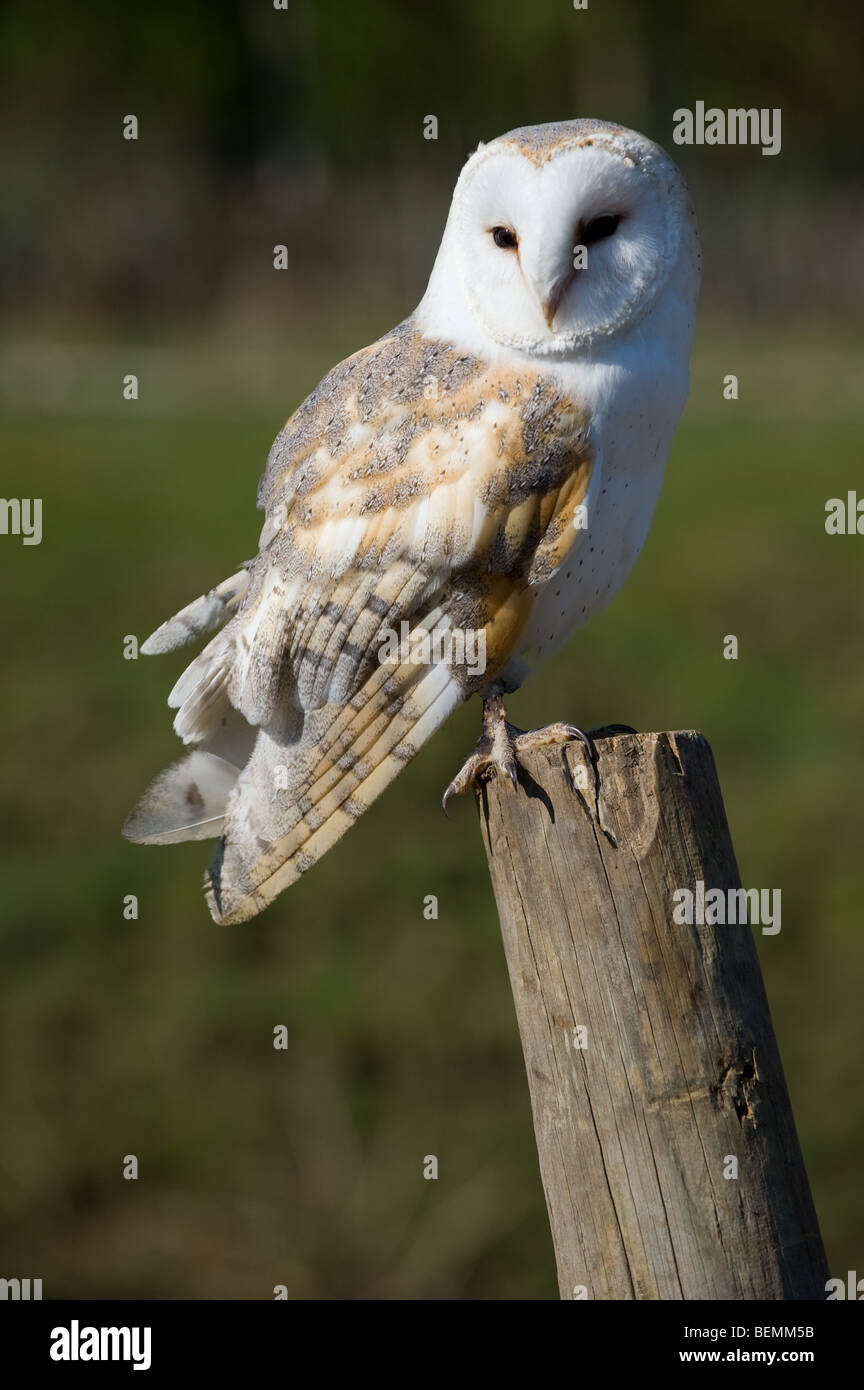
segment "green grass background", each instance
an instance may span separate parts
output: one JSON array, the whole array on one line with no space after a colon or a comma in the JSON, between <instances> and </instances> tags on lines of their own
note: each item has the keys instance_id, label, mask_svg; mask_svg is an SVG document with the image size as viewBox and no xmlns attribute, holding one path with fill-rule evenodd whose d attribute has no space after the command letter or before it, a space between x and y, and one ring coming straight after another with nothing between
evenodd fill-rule
<instances>
[{"instance_id":1,"label":"green grass background","mask_svg":"<svg viewBox=\"0 0 864 1390\"><path fill-rule=\"evenodd\" d=\"M272 436L326 367L388 327L387 319L342 325L337 335L285 332L291 348L177 338L165 342L5 344L3 495L44 497L42 546L0 536L4 590L1 1048L6 1070L0 1154L1 1274L43 1277L46 1297L269 1297L280 1282L294 1298L555 1298L556 1284L512 999L473 806L467 798L442 819L439 793L477 736L479 705L462 708L339 847L256 922L228 930L212 925L200 891L209 845L141 849L120 839L121 821L151 776L179 753L164 700L187 655L124 661L123 635L146 636L163 618L231 572L256 549L255 488ZM787 324L747 332L718 320L699 324L690 401L677 436L649 545L622 595L509 703L515 723L626 721L642 729L701 728L714 748L744 885L783 889L783 931L758 945L832 1274L862 1267L864 1208L860 1169L864 1124L859 1052L864 943L861 906L862 537L827 537L824 505L860 478L861 348L831 325ZM122 402L121 376L140 372L140 401ZM722 377L739 375L740 400L723 400ZM125 1154L139 1156L139 1181L122 1180ZM422 1180L424 1155L438 1155L439 1181ZM124 895L139 895L139 920L123 920ZM723 660L724 635L738 635L740 659ZM273 1050L274 1025L287 1026L289 1049ZM426 894L438 895L438 921L423 918Z\"/></svg>"}]
</instances>

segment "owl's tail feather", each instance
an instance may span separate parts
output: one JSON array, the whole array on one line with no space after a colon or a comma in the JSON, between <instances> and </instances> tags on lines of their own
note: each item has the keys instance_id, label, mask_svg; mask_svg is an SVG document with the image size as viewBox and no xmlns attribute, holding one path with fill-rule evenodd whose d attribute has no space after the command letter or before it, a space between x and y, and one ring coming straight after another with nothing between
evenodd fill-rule
<instances>
[{"instance_id":1,"label":"owl's tail feather","mask_svg":"<svg viewBox=\"0 0 864 1390\"><path fill-rule=\"evenodd\" d=\"M169 697L169 705L178 709L174 728L187 744L198 745L193 753L163 771L148 788L127 819L122 831L126 838L144 844L165 844L220 836L227 799L251 753L256 733L230 704L227 688L235 644L229 628L216 636L183 673ZM248 586L248 572L244 569L195 601L165 623L140 647L144 654L159 654L177 647L228 619Z\"/></svg>"},{"instance_id":2,"label":"owl's tail feather","mask_svg":"<svg viewBox=\"0 0 864 1390\"><path fill-rule=\"evenodd\" d=\"M147 655L161 654L177 648L219 625L231 615L249 584L249 570L243 568L210 591L196 599L181 610L152 633L141 646L141 653Z\"/></svg>"},{"instance_id":3,"label":"owl's tail feather","mask_svg":"<svg viewBox=\"0 0 864 1390\"><path fill-rule=\"evenodd\" d=\"M197 750L161 773L150 786L127 819L123 829L124 836L131 841L146 844L166 844L217 837L221 832L228 798L240 774L239 767L210 752Z\"/></svg>"},{"instance_id":4,"label":"owl's tail feather","mask_svg":"<svg viewBox=\"0 0 864 1390\"><path fill-rule=\"evenodd\" d=\"M462 700L463 691L445 664L379 666L346 706L329 704L307 715L300 740L291 745L279 740L271 729L260 731L250 761L241 774L226 809L221 840L205 878L206 897L215 922L236 924L255 916L329 850L390 783Z\"/></svg>"}]
</instances>

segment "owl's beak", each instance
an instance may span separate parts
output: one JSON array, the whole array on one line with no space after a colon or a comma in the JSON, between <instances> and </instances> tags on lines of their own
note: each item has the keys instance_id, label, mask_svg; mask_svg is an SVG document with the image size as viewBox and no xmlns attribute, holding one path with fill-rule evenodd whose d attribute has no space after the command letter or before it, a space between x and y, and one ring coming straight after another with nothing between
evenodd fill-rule
<instances>
[{"instance_id":1,"label":"owl's beak","mask_svg":"<svg viewBox=\"0 0 864 1390\"><path fill-rule=\"evenodd\" d=\"M566 274L561 276L545 289L545 293L541 293L541 306L544 318L550 331L554 331L554 321L563 298L576 276L577 272L575 268L571 267Z\"/></svg>"}]
</instances>

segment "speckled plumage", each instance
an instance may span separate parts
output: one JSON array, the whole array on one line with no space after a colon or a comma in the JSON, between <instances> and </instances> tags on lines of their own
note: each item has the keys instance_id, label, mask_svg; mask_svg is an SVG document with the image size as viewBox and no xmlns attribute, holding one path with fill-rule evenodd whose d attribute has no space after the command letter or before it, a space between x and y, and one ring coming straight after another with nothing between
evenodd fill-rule
<instances>
[{"instance_id":1,"label":"speckled plumage","mask_svg":"<svg viewBox=\"0 0 864 1390\"><path fill-rule=\"evenodd\" d=\"M228 923L253 916L324 854L388 784L460 701L476 691L516 686L528 650L552 646L612 594L641 547L659 481L656 469L640 472L637 456L660 454L676 404L650 407L650 383L630 381L626 362L584 362L576 354L512 352L450 310L439 258L427 295L416 313L383 338L335 367L289 420L274 443L258 493L266 515L257 556L248 566L163 625L142 650L164 651L221 622L223 627L175 684L168 702L178 709L174 727L194 753L157 780L126 824L129 837L151 843L221 836L206 881L213 918ZM572 122L511 132L495 144L540 168L581 142L657 148L606 122ZM458 631L482 634L486 663L483 671L451 649L424 660L381 661L383 636L404 623L413 636ZM607 447L616 400L622 410L619 448ZM586 529L577 515L588 506L599 521ZM626 515L632 483L638 524ZM662 369L654 386L668 395Z\"/></svg>"}]
</instances>

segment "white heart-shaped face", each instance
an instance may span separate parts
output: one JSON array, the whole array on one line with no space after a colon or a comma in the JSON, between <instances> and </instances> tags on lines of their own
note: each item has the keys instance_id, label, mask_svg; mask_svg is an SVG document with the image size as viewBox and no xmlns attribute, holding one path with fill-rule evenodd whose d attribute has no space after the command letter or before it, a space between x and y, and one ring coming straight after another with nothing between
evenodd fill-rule
<instances>
[{"instance_id":1,"label":"white heart-shaped face","mask_svg":"<svg viewBox=\"0 0 864 1390\"><path fill-rule=\"evenodd\" d=\"M447 233L467 307L474 322L498 344L541 355L555 355L608 338L634 324L650 310L677 260L682 226L687 222L687 191L675 164L656 146L632 132L603 132L558 141L549 151L527 150L508 136L479 149L464 168L454 193Z\"/></svg>"}]
</instances>

